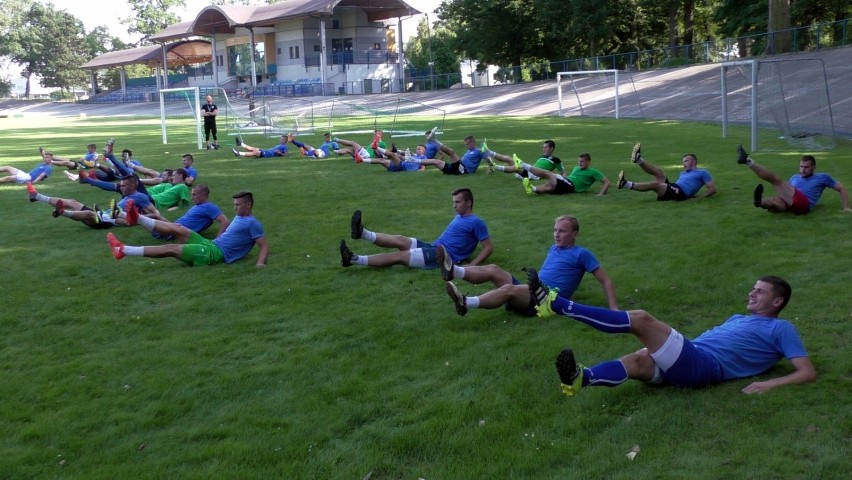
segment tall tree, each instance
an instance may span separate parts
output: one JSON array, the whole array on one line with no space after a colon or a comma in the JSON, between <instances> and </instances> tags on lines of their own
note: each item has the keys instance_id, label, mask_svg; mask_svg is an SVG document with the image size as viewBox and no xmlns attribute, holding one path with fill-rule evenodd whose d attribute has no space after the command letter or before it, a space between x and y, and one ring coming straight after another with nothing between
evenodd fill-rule
<instances>
[{"instance_id":1,"label":"tall tree","mask_svg":"<svg viewBox=\"0 0 852 480\"><path fill-rule=\"evenodd\" d=\"M169 12L169 9L176 7L185 7L185 0L126 0L127 4L134 13L134 16L121 19L122 24L128 25L128 32L133 33L137 33L143 35L142 39L138 42L139 45L147 43L149 38L162 30L168 26L179 22L180 18L175 13Z\"/></svg>"},{"instance_id":2,"label":"tall tree","mask_svg":"<svg viewBox=\"0 0 852 480\"><path fill-rule=\"evenodd\" d=\"M92 56L86 54L86 32L81 20L63 10L59 11L53 9L52 3L44 7L44 12L34 19L34 27L41 39L41 51L36 52L35 73L41 77L41 85L45 87L58 87L65 91L71 91L73 87L85 86L86 80L86 74L79 67Z\"/></svg>"},{"instance_id":3,"label":"tall tree","mask_svg":"<svg viewBox=\"0 0 852 480\"><path fill-rule=\"evenodd\" d=\"M460 76L460 57L453 51L454 33L443 27L431 26L427 23L427 19L423 18L418 25L416 33L409 41L405 47L405 57L412 66L422 72L428 71L432 74L437 88L446 88Z\"/></svg>"}]
</instances>

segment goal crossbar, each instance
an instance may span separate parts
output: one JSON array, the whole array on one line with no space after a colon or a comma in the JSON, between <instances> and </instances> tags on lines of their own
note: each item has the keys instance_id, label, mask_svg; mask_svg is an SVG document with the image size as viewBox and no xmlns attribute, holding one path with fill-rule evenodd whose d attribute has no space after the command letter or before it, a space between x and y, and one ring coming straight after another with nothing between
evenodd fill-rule
<instances>
[{"instance_id":1,"label":"goal crossbar","mask_svg":"<svg viewBox=\"0 0 852 480\"><path fill-rule=\"evenodd\" d=\"M614 69L609 69L605 70L568 71L566 71L557 73L558 107L558 115L562 117L563 98L561 84L563 76L572 77L576 75L591 75L613 73L614 75L615 101L615 118L618 119L620 115L619 94L619 71ZM577 91L572 82L572 88L579 104L582 105Z\"/></svg>"}]
</instances>

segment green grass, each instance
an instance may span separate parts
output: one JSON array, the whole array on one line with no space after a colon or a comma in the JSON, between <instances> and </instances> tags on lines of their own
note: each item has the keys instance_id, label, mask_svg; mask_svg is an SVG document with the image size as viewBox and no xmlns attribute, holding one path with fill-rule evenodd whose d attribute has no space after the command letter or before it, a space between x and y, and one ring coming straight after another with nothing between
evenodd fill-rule
<instances>
[{"instance_id":1,"label":"green grass","mask_svg":"<svg viewBox=\"0 0 852 480\"><path fill-rule=\"evenodd\" d=\"M27 202L23 186L0 185L0 259L4 267L0 324L0 479L51 478L365 478L479 479L484 478L843 478L849 470L851 356L849 352L851 215L840 211L837 192L827 191L820 206L809 216L772 215L750 206L756 176L735 162L735 144L748 138L745 130L733 129L734 138L721 140L719 126L676 122L540 118L462 117L445 121L443 140L458 149L465 134L487 137L490 148L532 160L546 137L557 141L557 154L571 165L580 151L591 151L594 165L614 181L619 168L640 181L645 175L627 160L632 143L642 140L644 157L678 175L682 153L695 152L714 177L719 193L709 200L659 204L650 193L611 190L610 195L526 196L519 182L504 174L445 177L437 171L393 174L344 159L235 159L227 150L232 139L220 139L223 150L196 154L199 181L211 185L211 199L232 215L230 194L245 189L255 192L255 214L264 224L270 248L269 266L255 269L256 250L238 264L191 268L171 259L112 259L103 234L63 218L53 219L46 205ZM783 387L756 397L738 393L751 378L691 391L630 382L616 389L588 389L572 400L561 395L552 360L568 344L585 364L608 360L641 347L633 337L606 335L565 318L527 319L498 310L476 310L458 318L437 273L397 267L383 270L340 267L337 244L348 236L351 211L361 208L367 228L434 240L452 217L450 191L463 185L473 188L476 212L487 221L496 250L490 259L524 279L521 267L539 266L551 241L552 219L561 214L575 214L581 221L580 243L592 249L614 280L621 308L644 308L692 337L744 309L746 294L758 275L779 274L790 280L795 293L783 316L796 323L820 376L815 384ZM116 136L118 149L129 148L147 167L174 167L193 143L162 145L157 120L92 119L0 119L1 163L32 169L40 144L63 155L83 155L85 144ZM41 193L106 204L108 193L66 181L59 170L39 188ZM852 186L851 145L845 142L835 151L817 154L819 169ZM754 154L758 160L788 176L797 170L798 154ZM587 278L574 299L604 306L604 296L594 278ZM142 228L115 231L128 244L155 244ZM358 254L382 251L364 242L349 241ZM272 146L277 138L246 137L246 144ZM785 375L792 367L784 361L762 378ZM460 283L464 293L481 293L487 288ZM642 449L632 462L625 456L635 444Z\"/></svg>"}]
</instances>

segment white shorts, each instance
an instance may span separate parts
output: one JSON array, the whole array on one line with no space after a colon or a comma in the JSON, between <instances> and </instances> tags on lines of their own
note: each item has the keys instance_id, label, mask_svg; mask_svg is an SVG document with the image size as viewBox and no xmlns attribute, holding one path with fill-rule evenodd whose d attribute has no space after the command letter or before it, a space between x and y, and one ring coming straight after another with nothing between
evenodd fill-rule
<instances>
[{"instance_id":1,"label":"white shorts","mask_svg":"<svg viewBox=\"0 0 852 480\"><path fill-rule=\"evenodd\" d=\"M21 170L17 170L16 175L15 182L19 184L24 184L32 181L30 174Z\"/></svg>"}]
</instances>

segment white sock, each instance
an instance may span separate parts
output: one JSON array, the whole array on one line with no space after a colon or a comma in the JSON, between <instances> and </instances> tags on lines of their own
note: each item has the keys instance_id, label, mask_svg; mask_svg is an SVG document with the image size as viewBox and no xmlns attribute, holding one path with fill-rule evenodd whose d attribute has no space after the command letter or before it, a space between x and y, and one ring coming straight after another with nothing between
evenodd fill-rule
<instances>
[{"instance_id":1,"label":"white sock","mask_svg":"<svg viewBox=\"0 0 852 480\"><path fill-rule=\"evenodd\" d=\"M466 305L468 309L474 308L478 308L480 303L479 298L478 296L474 297L465 297L466 301Z\"/></svg>"},{"instance_id":2,"label":"white sock","mask_svg":"<svg viewBox=\"0 0 852 480\"><path fill-rule=\"evenodd\" d=\"M633 188L634 182L632 181L626 181L624 185L624 188L631 189Z\"/></svg>"},{"instance_id":3,"label":"white sock","mask_svg":"<svg viewBox=\"0 0 852 480\"><path fill-rule=\"evenodd\" d=\"M371 243L375 243L376 239L376 233L368 230L364 228L361 237L361 239L365 240Z\"/></svg>"},{"instance_id":4,"label":"white sock","mask_svg":"<svg viewBox=\"0 0 852 480\"><path fill-rule=\"evenodd\" d=\"M150 232L153 232L155 227L156 221L152 218L140 215L137 222L138 224Z\"/></svg>"},{"instance_id":5,"label":"white sock","mask_svg":"<svg viewBox=\"0 0 852 480\"><path fill-rule=\"evenodd\" d=\"M123 249L123 253L127 256L144 256L144 247L138 246L129 246L125 245Z\"/></svg>"},{"instance_id":6,"label":"white sock","mask_svg":"<svg viewBox=\"0 0 852 480\"><path fill-rule=\"evenodd\" d=\"M466 271L463 267L456 265L454 265L453 270L453 276L454 278L463 279L465 276Z\"/></svg>"},{"instance_id":7,"label":"white sock","mask_svg":"<svg viewBox=\"0 0 852 480\"><path fill-rule=\"evenodd\" d=\"M361 265L365 266L369 264L367 262L368 256L364 255L356 255L351 261L352 264Z\"/></svg>"},{"instance_id":8,"label":"white sock","mask_svg":"<svg viewBox=\"0 0 852 480\"><path fill-rule=\"evenodd\" d=\"M504 172L506 167L501 165L496 165L495 167L494 165L494 170L501 172Z\"/></svg>"},{"instance_id":9,"label":"white sock","mask_svg":"<svg viewBox=\"0 0 852 480\"><path fill-rule=\"evenodd\" d=\"M754 162L751 158L747 158L746 163L746 164L748 167L752 167L754 163Z\"/></svg>"},{"instance_id":10,"label":"white sock","mask_svg":"<svg viewBox=\"0 0 852 480\"><path fill-rule=\"evenodd\" d=\"M40 193L37 193L36 197L35 197L37 201L47 203L49 203L49 201L51 197L49 197Z\"/></svg>"},{"instance_id":11,"label":"white sock","mask_svg":"<svg viewBox=\"0 0 852 480\"><path fill-rule=\"evenodd\" d=\"M531 167L531 165L524 163L522 163L522 169L528 172L530 171Z\"/></svg>"},{"instance_id":12,"label":"white sock","mask_svg":"<svg viewBox=\"0 0 852 480\"><path fill-rule=\"evenodd\" d=\"M537 187L536 186L532 186L531 188L534 193L538 192L537 191Z\"/></svg>"}]
</instances>

